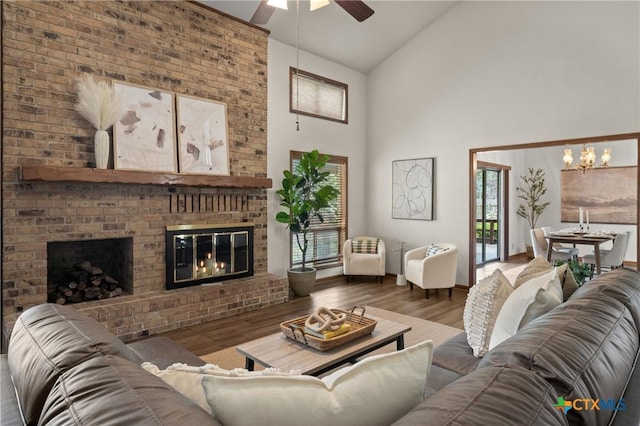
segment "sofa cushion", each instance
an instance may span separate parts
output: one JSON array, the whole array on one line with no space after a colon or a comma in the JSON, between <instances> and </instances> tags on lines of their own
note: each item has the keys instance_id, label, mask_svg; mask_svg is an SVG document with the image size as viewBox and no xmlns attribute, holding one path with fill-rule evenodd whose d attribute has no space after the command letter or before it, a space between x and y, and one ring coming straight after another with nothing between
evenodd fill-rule
<instances>
[{"instance_id":1,"label":"sofa cushion","mask_svg":"<svg viewBox=\"0 0 640 426\"><path fill-rule=\"evenodd\" d=\"M38 419L47 395L59 376L69 369L89 359L109 354L119 356L137 364L141 362L135 354L129 350L125 344L107 330L103 325L70 307L56 304L43 304L28 309L19 316L13 329L8 348L8 360L11 373L25 419L29 423L35 423Z\"/></svg>"},{"instance_id":2,"label":"sofa cushion","mask_svg":"<svg viewBox=\"0 0 640 426\"><path fill-rule=\"evenodd\" d=\"M506 340L485 355L478 368L502 365L522 367L530 370L549 382L566 400L583 399L618 400L624 391L628 377L635 366L636 353L640 344L638 330L629 311L618 301L606 297L600 300L594 299L570 300L547 314L527 324L514 336ZM567 416L578 424L600 425L607 424L612 414L610 410L570 410Z\"/></svg>"},{"instance_id":3,"label":"sofa cushion","mask_svg":"<svg viewBox=\"0 0 640 426\"><path fill-rule=\"evenodd\" d=\"M378 239L352 239L352 253L369 254L376 254L378 250Z\"/></svg>"},{"instance_id":4,"label":"sofa cushion","mask_svg":"<svg viewBox=\"0 0 640 426\"><path fill-rule=\"evenodd\" d=\"M640 285L637 284L640 280L640 272L626 268L619 268L598 276L594 279L581 287L571 296L570 300L574 300L580 298L590 298L601 299L604 297L610 297L623 303L631 312L638 328L640 329Z\"/></svg>"},{"instance_id":5,"label":"sofa cushion","mask_svg":"<svg viewBox=\"0 0 640 426\"><path fill-rule=\"evenodd\" d=\"M215 420L199 407L158 378L142 370L139 366L117 356L108 355L91 359L67 370L56 381L46 401L38 424L91 425L201 425L218 424Z\"/></svg>"},{"instance_id":6,"label":"sofa cushion","mask_svg":"<svg viewBox=\"0 0 640 426\"><path fill-rule=\"evenodd\" d=\"M216 418L223 424L266 425L387 425L398 419L423 400L430 367L433 343L429 340L403 350L386 354L370 356L352 366L343 368L321 379L312 376L238 377L223 377L215 375L204 375L202 381L207 399Z\"/></svg>"},{"instance_id":7,"label":"sofa cushion","mask_svg":"<svg viewBox=\"0 0 640 426\"><path fill-rule=\"evenodd\" d=\"M393 425L400 426L431 425L435 426L450 425L566 425L567 421L562 412L554 407L558 394L549 383L533 373L521 368L489 367L474 372L455 381L424 401Z\"/></svg>"},{"instance_id":8,"label":"sofa cushion","mask_svg":"<svg viewBox=\"0 0 640 426\"><path fill-rule=\"evenodd\" d=\"M502 273L499 268L489 276L481 280L469 290L463 313L463 318L464 326L468 339L468 343L473 351L473 355L477 357L483 356L489 348L489 344L495 321L502 306L509 295L513 292L513 288L509 281Z\"/></svg>"},{"instance_id":9,"label":"sofa cushion","mask_svg":"<svg viewBox=\"0 0 640 426\"><path fill-rule=\"evenodd\" d=\"M563 294L556 270L553 269L535 278L528 280L514 290L504 303L497 317L491 337L489 347L491 349L503 341L517 333L520 328L532 320L546 313L562 303Z\"/></svg>"},{"instance_id":10,"label":"sofa cushion","mask_svg":"<svg viewBox=\"0 0 640 426\"><path fill-rule=\"evenodd\" d=\"M471 348L468 343L467 335L463 332L446 340L445 342L437 346L434 350L432 364L454 372L460 375L466 375L476 370L481 358L475 357Z\"/></svg>"}]
</instances>

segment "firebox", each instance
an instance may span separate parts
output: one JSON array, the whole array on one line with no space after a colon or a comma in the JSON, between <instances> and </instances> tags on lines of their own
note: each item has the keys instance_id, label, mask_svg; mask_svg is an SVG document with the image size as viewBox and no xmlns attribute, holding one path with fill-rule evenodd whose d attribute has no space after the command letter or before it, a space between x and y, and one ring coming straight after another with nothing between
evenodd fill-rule
<instances>
[{"instance_id":1,"label":"firebox","mask_svg":"<svg viewBox=\"0 0 640 426\"><path fill-rule=\"evenodd\" d=\"M166 289L172 289L222 281L234 278L253 276L253 223L244 222L235 224L176 225L167 227L166 238L167 255L166 264Z\"/></svg>"}]
</instances>

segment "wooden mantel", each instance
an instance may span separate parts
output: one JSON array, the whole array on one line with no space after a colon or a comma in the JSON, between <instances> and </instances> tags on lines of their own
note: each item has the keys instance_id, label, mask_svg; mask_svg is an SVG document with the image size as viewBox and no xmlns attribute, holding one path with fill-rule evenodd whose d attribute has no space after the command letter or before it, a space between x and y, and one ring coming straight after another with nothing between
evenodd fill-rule
<instances>
[{"instance_id":1,"label":"wooden mantel","mask_svg":"<svg viewBox=\"0 0 640 426\"><path fill-rule=\"evenodd\" d=\"M75 167L57 166L25 165L20 168L20 179L26 181L59 182L113 183L120 184L141 184L175 186L210 187L249 188L272 188L272 178L265 178L238 176L226 176L194 174L181 174L166 172L153 172Z\"/></svg>"}]
</instances>

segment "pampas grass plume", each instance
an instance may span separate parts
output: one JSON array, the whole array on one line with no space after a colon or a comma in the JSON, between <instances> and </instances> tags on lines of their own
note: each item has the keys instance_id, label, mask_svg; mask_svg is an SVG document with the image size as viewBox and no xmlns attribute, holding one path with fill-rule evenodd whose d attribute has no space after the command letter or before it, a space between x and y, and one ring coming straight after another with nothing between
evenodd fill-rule
<instances>
[{"instance_id":1,"label":"pampas grass plume","mask_svg":"<svg viewBox=\"0 0 640 426\"><path fill-rule=\"evenodd\" d=\"M96 130L108 130L122 114L122 102L115 94L113 87L108 83L104 81L96 81L92 75L85 74L77 81L77 88L78 102L74 108L89 122L93 125Z\"/></svg>"}]
</instances>

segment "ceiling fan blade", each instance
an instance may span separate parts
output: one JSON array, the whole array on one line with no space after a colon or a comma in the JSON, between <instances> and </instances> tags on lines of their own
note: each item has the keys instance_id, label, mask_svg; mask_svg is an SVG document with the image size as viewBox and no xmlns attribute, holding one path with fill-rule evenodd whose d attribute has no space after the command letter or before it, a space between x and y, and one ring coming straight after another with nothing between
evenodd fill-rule
<instances>
[{"instance_id":1,"label":"ceiling fan blade","mask_svg":"<svg viewBox=\"0 0 640 426\"><path fill-rule=\"evenodd\" d=\"M352 16L359 22L362 22L367 19L374 14L374 10L367 6L363 1L357 0L335 0L335 2Z\"/></svg>"},{"instance_id":2,"label":"ceiling fan blade","mask_svg":"<svg viewBox=\"0 0 640 426\"><path fill-rule=\"evenodd\" d=\"M267 0L261 0L256 10L251 18L250 23L258 25L263 25L267 24L275 10L275 7L271 6L267 4Z\"/></svg>"}]
</instances>

